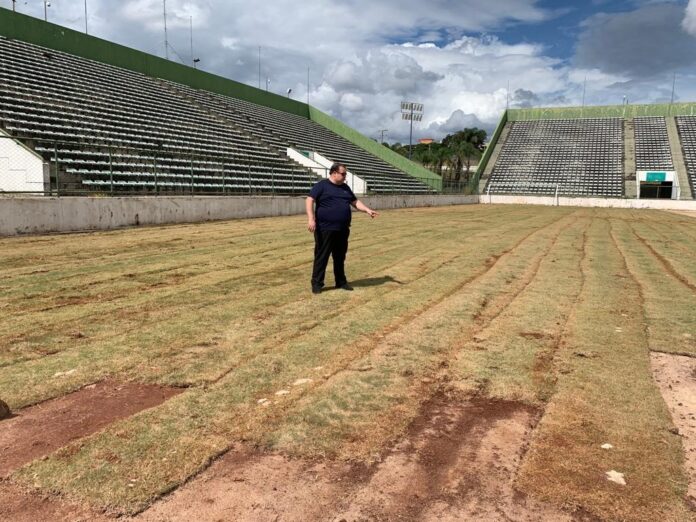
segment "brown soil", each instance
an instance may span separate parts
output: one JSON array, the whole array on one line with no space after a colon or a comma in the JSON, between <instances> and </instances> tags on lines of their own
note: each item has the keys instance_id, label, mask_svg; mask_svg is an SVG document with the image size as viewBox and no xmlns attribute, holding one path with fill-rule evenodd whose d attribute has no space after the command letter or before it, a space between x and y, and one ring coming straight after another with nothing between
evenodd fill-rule
<instances>
[{"instance_id":1,"label":"brown soil","mask_svg":"<svg viewBox=\"0 0 696 522\"><path fill-rule=\"evenodd\" d=\"M75 440L91 434L120 419L128 417L140 411L160 404L169 398L181 392L181 389L166 388L158 386L104 381L84 388L71 394L18 411L10 418L0 421L0 477L5 477L18 468L29 462L52 452Z\"/></svg>"},{"instance_id":2,"label":"brown soil","mask_svg":"<svg viewBox=\"0 0 696 522\"><path fill-rule=\"evenodd\" d=\"M696 211L686 210L682 211L676 210L671 210L670 212L691 217L696 218Z\"/></svg>"},{"instance_id":3,"label":"brown soil","mask_svg":"<svg viewBox=\"0 0 696 522\"><path fill-rule=\"evenodd\" d=\"M671 414L675 426L681 436L685 455L687 473L689 478L688 499L692 507L696 508L696 358L662 353L652 352L651 357L651 365L654 377Z\"/></svg>"},{"instance_id":4,"label":"brown soil","mask_svg":"<svg viewBox=\"0 0 696 522\"><path fill-rule=\"evenodd\" d=\"M424 405L421 416L414 421L406 436L371 466L334 462L309 462L276 455L262 454L241 446L231 451L193 481L136 518L141 521L226 520L244 521L375 520L547 520L552 521L573 520L571 515L523 497L515 492L513 482L528 437L538 417L534 411L517 403L479 399L468 401L454 401L439 395Z\"/></svg>"},{"instance_id":5,"label":"brown soil","mask_svg":"<svg viewBox=\"0 0 696 522\"><path fill-rule=\"evenodd\" d=\"M64 502L57 498L48 496L44 496L32 491L26 491L7 482L0 482L0 520L11 522L64 521L77 522L104 522L114 520L85 508Z\"/></svg>"}]
</instances>

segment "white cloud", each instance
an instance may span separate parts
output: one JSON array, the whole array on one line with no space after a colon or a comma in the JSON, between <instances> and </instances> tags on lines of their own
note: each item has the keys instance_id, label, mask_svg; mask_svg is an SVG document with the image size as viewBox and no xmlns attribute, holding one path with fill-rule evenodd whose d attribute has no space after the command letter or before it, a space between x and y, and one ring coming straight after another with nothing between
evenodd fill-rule
<instances>
[{"instance_id":1,"label":"white cloud","mask_svg":"<svg viewBox=\"0 0 696 522\"><path fill-rule=\"evenodd\" d=\"M684 18L682 22L682 26L685 31L695 37L696 37L696 0L690 0L686 8Z\"/></svg>"},{"instance_id":2,"label":"white cloud","mask_svg":"<svg viewBox=\"0 0 696 522\"><path fill-rule=\"evenodd\" d=\"M408 124L400 118L399 101L415 100L425 104L424 121L414 127L414 135L440 138L460 125L482 125L491 131L507 104L562 105L581 103L584 80L587 76L586 103L619 103L625 94L633 101L657 101L671 94L671 73L668 78L646 80L611 65L622 64L623 58L605 57L598 51L585 54L593 58L574 64L548 56L545 46L532 41L512 44L486 34L514 24L533 24L556 16L559 12L542 9L537 0L433 0L427 3L420 0L306 0L270 0L253 4L240 0L167 0L169 42L185 60L189 55L189 17L193 17L195 54L201 58L199 68L252 85L258 86L258 52L261 45L261 79L271 77L270 90L283 95L291 87L293 98L304 101L307 97L307 68L310 68L310 100L314 106L337 117L373 138L378 129L388 128L389 140L408 140ZM103 38L163 56L162 0L88 0L90 32ZM78 30L84 29L81 1L53 0L48 19ZM644 16L591 20L583 27L586 32L607 22L609 28L635 27L640 20L650 20ZM696 82L684 74L677 79L677 98L696 97ZM694 17L696 0L691 0L686 11L679 10L679 23L686 31ZM41 2L17 3L18 10L43 18ZM646 8L642 1L636 4L636 11ZM693 39L680 30L684 38Z\"/></svg>"}]
</instances>

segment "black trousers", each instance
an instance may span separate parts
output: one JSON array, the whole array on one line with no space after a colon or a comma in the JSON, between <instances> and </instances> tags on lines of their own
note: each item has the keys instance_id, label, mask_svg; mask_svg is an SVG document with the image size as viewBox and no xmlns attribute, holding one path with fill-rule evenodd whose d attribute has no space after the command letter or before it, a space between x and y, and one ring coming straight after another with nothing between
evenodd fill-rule
<instances>
[{"instance_id":1,"label":"black trousers","mask_svg":"<svg viewBox=\"0 0 696 522\"><path fill-rule=\"evenodd\" d=\"M322 288L324 285L325 273L330 255L333 259L333 265L335 281L336 286L341 286L347 283L344 266L346 254L348 249L348 238L351 230L348 229L340 231L322 230L315 230L314 236L315 240L314 260L311 284L313 288Z\"/></svg>"}]
</instances>

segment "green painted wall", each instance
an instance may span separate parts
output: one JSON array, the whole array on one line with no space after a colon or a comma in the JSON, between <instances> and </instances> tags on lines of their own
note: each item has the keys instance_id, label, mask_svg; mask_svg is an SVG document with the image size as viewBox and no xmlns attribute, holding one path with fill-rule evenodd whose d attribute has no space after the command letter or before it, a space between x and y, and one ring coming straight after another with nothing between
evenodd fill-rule
<instances>
[{"instance_id":1,"label":"green painted wall","mask_svg":"<svg viewBox=\"0 0 696 522\"><path fill-rule=\"evenodd\" d=\"M314 121L358 146L406 173L421 180L437 190L442 190L442 179L434 173L398 154L349 127L340 121L330 116L315 108L310 106L310 119Z\"/></svg>"},{"instance_id":2,"label":"green painted wall","mask_svg":"<svg viewBox=\"0 0 696 522\"><path fill-rule=\"evenodd\" d=\"M152 77L165 79L192 87L230 96L275 109L309 118L410 175L422 179L438 190L442 187L440 178L433 173L384 147L337 120L306 104L244 84L117 44L0 7L0 35L12 38L145 74Z\"/></svg>"},{"instance_id":3,"label":"green painted wall","mask_svg":"<svg viewBox=\"0 0 696 522\"><path fill-rule=\"evenodd\" d=\"M696 115L696 103L676 103L670 104L619 105L607 106L579 107L549 108L508 109L508 121L550 119L602 118L611 117L630 118L644 116L657 116Z\"/></svg>"},{"instance_id":4,"label":"green painted wall","mask_svg":"<svg viewBox=\"0 0 696 522\"><path fill-rule=\"evenodd\" d=\"M504 111L494 132L491 137L477 168L476 175L471 181L472 189L476 186L476 192L478 189L478 184L481 176L484 172L496 145L504 128L508 121L508 110Z\"/></svg>"}]
</instances>

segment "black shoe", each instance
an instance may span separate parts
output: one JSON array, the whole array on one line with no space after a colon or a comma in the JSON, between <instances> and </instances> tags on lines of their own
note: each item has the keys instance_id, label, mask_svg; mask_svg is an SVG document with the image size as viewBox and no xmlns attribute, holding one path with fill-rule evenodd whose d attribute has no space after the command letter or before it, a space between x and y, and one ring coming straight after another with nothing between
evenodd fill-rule
<instances>
[{"instance_id":1,"label":"black shoe","mask_svg":"<svg viewBox=\"0 0 696 522\"><path fill-rule=\"evenodd\" d=\"M315 294L320 294L322 290L322 288L320 287L312 287L312 293Z\"/></svg>"},{"instance_id":2,"label":"black shoe","mask_svg":"<svg viewBox=\"0 0 696 522\"><path fill-rule=\"evenodd\" d=\"M335 286L338 289L342 289L348 291L353 291L354 289L350 284L346 283L343 283L345 284Z\"/></svg>"}]
</instances>

